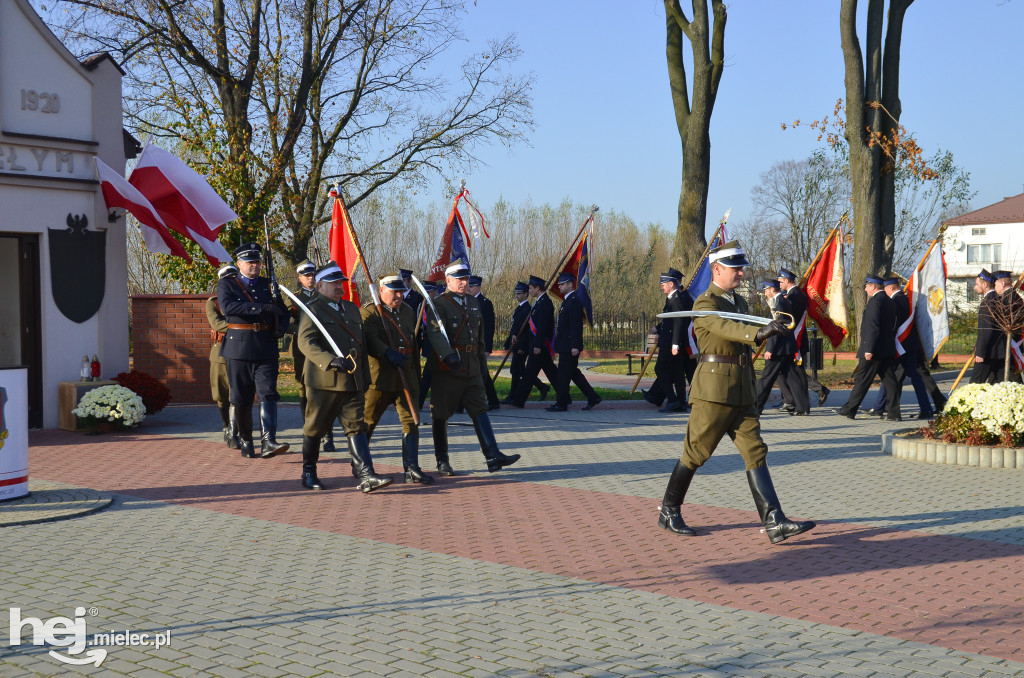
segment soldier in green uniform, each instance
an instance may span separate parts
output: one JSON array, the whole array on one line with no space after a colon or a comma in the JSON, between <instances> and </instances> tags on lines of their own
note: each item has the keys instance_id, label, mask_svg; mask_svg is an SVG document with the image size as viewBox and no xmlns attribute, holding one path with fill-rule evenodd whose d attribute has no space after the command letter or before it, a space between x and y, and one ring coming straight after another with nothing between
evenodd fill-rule
<instances>
[{"instance_id":1,"label":"soldier in green uniform","mask_svg":"<svg viewBox=\"0 0 1024 678\"><path fill-rule=\"evenodd\" d=\"M427 367L432 374L431 413L433 438L438 471L440 475L450 476L456 474L449 462L447 421L459 406L463 406L471 418L490 472L495 472L518 461L521 455L504 455L498 448L487 413L488 409L480 363L477 356L485 350L482 313L477 299L466 293L470 271L462 261L456 261L445 270L447 291L434 300L437 316L428 310L427 336L433 348Z\"/></svg>"},{"instance_id":2,"label":"soldier in green uniform","mask_svg":"<svg viewBox=\"0 0 1024 678\"><path fill-rule=\"evenodd\" d=\"M212 398L217 403L223 426L224 441L230 449L240 449L237 434L237 422L234 415L234 410L230 403L230 389L226 361L220 354L221 343L228 328L227 320L220 310L216 296L212 296L206 300L205 310L211 329L212 346L210 356L210 377ZM218 269L218 278L223 279L238 275L238 269L233 265L227 264Z\"/></svg>"},{"instance_id":3,"label":"soldier in green uniform","mask_svg":"<svg viewBox=\"0 0 1024 678\"><path fill-rule=\"evenodd\" d=\"M308 392L303 431L303 462L302 485L308 489L325 489L317 476L316 465L318 460L320 441L335 419L339 419L347 437L352 464L362 492L368 493L391 484L392 479L376 475L370 454L364 418L364 394L367 388L369 375L361 317L358 306L343 299L343 282L348 280L337 265L332 262L317 271L315 277L318 294L311 299L307 308L320 322L340 351L339 357L321 330L305 312L300 319L297 339L305 360L303 377Z\"/></svg>"},{"instance_id":4,"label":"soldier in green uniform","mask_svg":"<svg viewBox=\"0 0 1024 678\"><path fill-rule=\"evenodd\" d=\"M755 402L755 374L750 350L772 336L777 336L789 331L781 321L774 320L766 326L713 316L701 316L692 321L701 356L690 389L691 414L688 422L682 457L671 474L660 511L659 526L679 535L693 536L697 533L683 522L680 508L695 471L707 461L725 434L732 439L744 460L748 481L758 513L772 544L815 528L814 521L796 522L788 520L782 510L766 465L767 446L761 438L759 416ZM709 255L713 281L694 303L693 311L748 313L747 302L735 292L743 280L743 267L750 265L742 248L735 240L712 249Z\"/></svg>"},{"instance_id":5,"label":"soldier in green uniform","mask_svg":"<svg viewBox=\"0 0 1024 678\"><path fill-rule=\"evenodd\" d=\"M406 287L401 274L391 274L379 280L380 308L370 302L361 312L370 372L370 386L366 394L364 418L370 437L388 406L394 404L402 425L402 455L406 483L433 484L433 478L423 473L418 463L419 429L403 389L402 374L412 402L418 404L419 390L419 355L415 337L416 313L408 304L403 303Z\"/></svg>"}]
</instances>

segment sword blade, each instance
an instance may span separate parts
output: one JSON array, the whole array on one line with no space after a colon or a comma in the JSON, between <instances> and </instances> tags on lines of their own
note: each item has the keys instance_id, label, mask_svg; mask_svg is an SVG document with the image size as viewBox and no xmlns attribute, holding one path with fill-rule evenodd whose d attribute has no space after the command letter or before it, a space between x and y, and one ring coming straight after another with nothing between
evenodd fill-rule
<instances>
[{"instance_id":1,"label":"sword blade","mask_svg":"<svg viewBox=\"0 0 1024 678\"><path fill-rule=\"evenodd\" d=\"M449 349L451 352L451 342L434 304L431 298L416 276L412 274L411 278L414 284L418 289L419 293L423 296L424 301L431 310L432 314L434 315L435 321L446 341L449 345Z\"/></svg>"},{"instance_id":2,"label":"sword blade","mask_svg":"<svg viewBox=\"0 0 1024 678\"><path fill-rule=\"evenodd\" d=\"M320 331L337 357L345 357L341 350L323 325L303 302L287 288L282 286L279 290L288 296L298 307L302 311L306 314Z\"/></svg>"},{"instance_id":3,"label":"sword blade","mask_svg":"<svg viewBox=\"0 0 1024 678\"><path fill-rule=\"evenodd\" d=\"M696 317L713 316L722 317L727 319L748 322L763 325L768 325L773 320L769 318L738 313L718 311L675 311L658 314L658 318Z\"/></svg>"}]
</instances>

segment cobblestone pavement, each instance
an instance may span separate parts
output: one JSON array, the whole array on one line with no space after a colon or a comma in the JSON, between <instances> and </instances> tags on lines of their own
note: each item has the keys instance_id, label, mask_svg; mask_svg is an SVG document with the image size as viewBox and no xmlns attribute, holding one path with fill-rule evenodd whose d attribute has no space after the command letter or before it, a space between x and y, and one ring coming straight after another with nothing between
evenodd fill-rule
<instances>
[{"instance_id":1,"label":"cobblestone pavement","mask_svg":"<svg viewBox=\"0 0 1024 678\"><path fill-rule=\"evenodd\" d=\"M766 414L762 421L773 477L787 515L819 521L818 529L774 547L760 531L740 457L728 440L697 474L683 509L700 536L682 539L656 528L657 507L684 433L686 415L659 415L645 403L553 414L536 405L491 413L502 451L522 453L522 462L498 474L488 474L467 417L452 419L452 464L464 474L426 487L397 484L368 496L358 492L342 454L323 455L320 475L331 489L315 494L299 489L299 455L249 461L222 446L214 407L170 407L133 432L98 438L57 431L32 432L29 465L33 478L114 494L111 508L77 519L0 529L0 591L8 607L19 607L21 618L80 617L90 633L120 631L170 635L167 646L110 646L101 667L66 665L46 651L75 659L71 651L30 645L32 626L22 623L22 645L13 645L7 615L0 616L0 675L364 676L730 676L1024 676L1024 473L1018 470L967 468L896 460L879 452L883 421L839 418L817 408L808 418ZM400 428L390 412L371 445L379 472L400 473ZM282 441L300 441L298 411L282 406ZM433 472L429 433L423 445L423 467Z\"/></svg>"}]
</instances>

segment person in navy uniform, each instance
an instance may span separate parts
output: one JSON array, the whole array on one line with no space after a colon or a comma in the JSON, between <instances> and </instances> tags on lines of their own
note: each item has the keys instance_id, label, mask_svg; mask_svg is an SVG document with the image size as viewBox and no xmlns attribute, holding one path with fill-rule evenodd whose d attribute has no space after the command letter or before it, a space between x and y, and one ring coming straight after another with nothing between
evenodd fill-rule
<instances>
[{"instance_id":1,"label":"person in navy uniform","mask_svg":"<svg viewBox=\"0 0 1024 678\"><path fill-rule=\"evenodd\" d=\"M585 312L582 304L575 292L576 280L574 275L562 272L559 276L557 282L560 291L564 296L558 315L554 343L555 350L559 357L556 386L556 403L546 409L551 412L567 412L569 401L570 382L575 384L587 399L587 404L581 409L591 410L602 401L578 366L579 356L583 349L583 325Z\"/></svg>"},{"instance_id":2,"label":"person in navy uniform","mask_svg":"<svg viewBox=\"0 0 1024 678\"><path fill-rule=\"evenodd\" d=\"M1002 270L992 271L994 289L999 298L999 312L1001 341L1005 357L1006 345L1005 327L1009 326L1014 340L1020 339L1024 323L1024 301L1016 291L1011 271ZM1011 357L1010 362L1009 381L1021 382L1021 375L1016 369L1015 363ZM996 372L997 381L1001 381L1004 373L1004 364L1000 365Z\"/></svg>"},{"instance_id":3,"label":"person in navy uniform","mask_svg":"<svg viewBox=\"0 0 1024 678\"><path fill-rule=\"evenodd\" d=\"M793 331L800 359L795 361L790 372L791 378L782 382L785 401L795 407L785 409L791 414L804 415L809 414L809 400L807 396L808 389L813 390L818 396L818 406L824 405L830 393L829 389L808 375L803 365L807 355L809 344L806 330L808 299L806 292L797 285L797 277L795 273L785 268L780 268L777 279L792 309L792 313L796 326ZM800 403L796 403L795 391L799 391L803 394ZM786 391L795 393L791 395Z\"/></svg>"},{"instance_id":4,"label":"person in navy uniform","mask_svg":"<svg viewBox=\"0 0 1024 678\"><path fill-rule=\"evenodd\" d=\"M513 403L512 398L524 376L526 369L529 336L524 327L528 319L531 309L529 301L529 284L520 281L514 286L513 293L517 306L513 314L508 335L504 344L505 351L510 352L509 369L511 377L510 394L500 402L507 404ZM540 400L544 400L549 392L549 386L534 375L531 386L537 388L540 393Z\"/></svg>"},{"instance_id":5,"label":"person in navy uniform","mask_svg":"<svg viewBox=\"0 0 1024 678\"><path fill-rule=\"evenodd\" d=\"M656 379L650 390L644 393L645 398L650 402L666 401L659 411L663 413L678 412L687 412L686 384L688 379L692 379L694 364L687 355L688 332L691 320L687 318L665 318L654 328L658 336L658 354L655 364ZM671 267L667 272L660 275L659 284L666 298L662 312L691 311L694 303L688 293L681 289L682 273Z\"/></svg>"},{"instance_id":6,"label":"person in navy uniform","mask_svg":"<svg viewBox=\"0 0 1024 678\"><path fill-rule=\"evenodd\" d=\"M400 268L398 272L399 276L401 277L406 288L403 301L406 305L410 306L415 314L420 312L420 307L424 300L422 294L415 290L412 280L412 270Z\"/></svg>"},{"instance_id":7,"label":"person in navy uniform","mask_svg":"<svg viewBox=\"0 0 1024 678\"><path fill-rule=\"evenodd\" d=\"M792 383L792 373L797 348L795 336L791 331L783 334L771 336L766 342L764 352L765 361L761 376L757 383L756 394L756 406L759 414L762 414L775 382ZM792 307L787 296L782 294L780 283L776 280L766 280L760 283L765 296L773 310L793 315ZM797 398L802 392L803 400L800 404L809 407L806 391L794 390L793 394Z\"/></svg>"},{"instance_id":8,"label":"person in navy uniform","mask_svg":"<svg viewBox=\"0 0 1024 678\"><path fill-rule=\"evenodd\" d=\"M524 407L535 382L542 370L552 386L557 382L557 373L552 356L555 325L554 320L554 308L550 298L546 292L546 280L532 275L529 278L529 295L535 299L527 319L527 329L521 341L527 352L527 357L525 371L516 391L510 393L509 404L520 408Z\"/></svg>"},{"instance_id":9,"label":"person in navy uniform","mask_svg":"<svg viewBox=\"0 0 1024 678\"><path fill-rule=\"evenodd\" d=\"M859 361L854 376L855 382L847 403L839 408L834 408L832 412L853 420L876 375L880 375L887 394L886 411L882 418L894 421L901 421L900 406L897 398L899 391L893 370L896 354L896 311L895 302L883 292L883 279L869 274L865 279L865 289L868 299L860 324L861 339L857 355Z\"/></svg>"},{"instance_id":10,"label":"person in navy uniform","mask_svg":"<svg viewBox=\"0 0 1024 678\"><path fill-rule=\"evenodd\" d=\"M252 406L254 396L260 401L260 417L263 427L260 457L269 458L287 451L290 445L276 442L278 392L276 387L279 367L278 337L286 331L290 316L280 297L273 295L269 280L259 275L262 264L262 247L257 243L244 243L234 250L239 275L219 280L217 289L219 306L228 323L226 334L221 346L221 354L227 361L231 403L235 408L240 448L243 457L254 458Z\"/></svg>"},{"instance_id":11,"label":"person in navy uniform","mask_svg":"<svg viewBox=\"0 0 1024 678\"><path fill-rule=\"evenodd\" d=\"M994 276L987 270L983 269L975 279L974 291L981 297L978 313L977 328L977 337L974 352L974 364L970 383L995 383L998 379L998 374L1001 369L1005 355L1005 343L1003 335L995 325L993 306L998 303L999 296L994 289Z\"/></svg>"},{"instance_id":12,"label":"person in navy uniform","mask_svg":"<svg viewBox=\"0 0 1024 678\"><path fill-rule=\"evenodd\" d=\"M501 408L494 385L489 373L488 359L493 350L493 342L496 322L493 302L482 293L482 276L470 275L467 288L467 294L474 296L478 300L483 318L483 336L486 352L478 355L481 365L481 370L489 410L496 410Z\"/></svg>"}]
</instances>

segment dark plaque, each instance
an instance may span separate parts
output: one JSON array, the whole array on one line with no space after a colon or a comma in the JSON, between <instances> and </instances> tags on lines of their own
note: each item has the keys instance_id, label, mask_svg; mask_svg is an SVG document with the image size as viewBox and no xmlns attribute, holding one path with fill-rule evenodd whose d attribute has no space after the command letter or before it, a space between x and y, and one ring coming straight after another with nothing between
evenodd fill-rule
<instances>
[{"instance_id":1,"label":"dark plaque","mask_svg":"<svg viewBox=\"0 0 1024 678\"><path fill-rule=\"evenodd\" d=\"M67 218L68 229L49 229L50 268L53 297L58 308L66 317L77 323L85 322L95 314L102 304L105 288L105 231L87 231L87 215L76 216L69 214Z\"/></svg>"}]
</instances>

